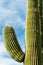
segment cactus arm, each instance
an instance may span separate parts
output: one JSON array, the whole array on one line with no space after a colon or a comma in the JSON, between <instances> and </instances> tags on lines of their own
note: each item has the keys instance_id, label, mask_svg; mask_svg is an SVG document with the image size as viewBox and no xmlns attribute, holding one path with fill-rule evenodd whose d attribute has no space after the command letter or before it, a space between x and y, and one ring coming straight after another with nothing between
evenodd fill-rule
<instances>
[{"instance_id":1,"label":"cactus arm","mask_svg":"<svg viewBox=\"0 0 43 65\"><path fill-rule=\"evenodd\" d=\"M26 47L26 51L25 58L24 65L41 65L41 42L40 37L41 39L40 34L40 23L39 18L38 5L38 0L27 0L27 11L26 15L27 13L26 18L26 28L25 33Z\"/></svg>"},{"instance_id":2,"label":"cactus arm","mask_svg":"<svg viewBox=\"0 0 43 65\"><path fill-rule=\"evenodd\" d=\"M8 51L12 58L19 62L23 62L24 60L24 53L21 49L19 44L16 38L15 32L13 28L10 26L5 26L3 32L4 39L5 45Z\"/></svg>"}]
</instances>

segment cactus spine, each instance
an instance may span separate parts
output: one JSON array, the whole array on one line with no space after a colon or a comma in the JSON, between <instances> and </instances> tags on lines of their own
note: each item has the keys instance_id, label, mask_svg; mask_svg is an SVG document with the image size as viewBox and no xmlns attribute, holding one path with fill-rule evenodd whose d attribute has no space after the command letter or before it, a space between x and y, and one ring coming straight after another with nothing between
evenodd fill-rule
<instances>
[{"instance_id":1,"label":"cactus spine","mask_svg":"<svg viewBox=\"0 0 43 65\"><path fill-rule=\"evenodd\" d=\"M4 38L6 47L9 52L11 56L12 57L16 60L20 62L24 62L24 65L42 65L42 55L41 51L42 51L41 45L42 43L43 29L43 24L42 19L43 21L42 16L42 0L27 0L27 6L26 19L25 33L26 49L25 56L24 58L24 54L20 47L16 38L15 32L14 31L12 27L6 26L4 29ZM10 29L11 30L9 30L9 29ZM9 32L10 31L10 34ZM9 37L8 38L8 36L9 36ZM13 51L13 52L12 53L12 51ZM20 51L20 52L19 53L19 51Z\"/></svg>"}]
</instances>

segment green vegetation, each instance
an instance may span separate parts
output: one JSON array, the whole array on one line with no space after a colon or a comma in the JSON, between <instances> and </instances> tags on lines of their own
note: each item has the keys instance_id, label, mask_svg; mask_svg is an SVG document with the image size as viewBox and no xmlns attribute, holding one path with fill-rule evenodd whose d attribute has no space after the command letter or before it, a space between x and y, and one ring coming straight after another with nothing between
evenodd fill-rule
<instances>
[{"instance_id":1,"label":"green vegetation","mask_svg":"<svg viewBox=\"0 0 43 65\"><path fill-rule=\"evenodd\" d=\"M43 56L42 51L42 47L43 39L42 41L43 35L43 24L42 20L43 22L42 13L42 0L27 0L27 6L26 19L25 33L26 50L25 55L24 53L21 49L16 37L14 29L10 26L5 26L4 31L3 29L3 33L5 45L8 51L12 58L18 61L19 62L23 62L24 64L25 65L43 65L42 62L42 56L43 58L42 54Z\"/></svg>"}]
</instances>

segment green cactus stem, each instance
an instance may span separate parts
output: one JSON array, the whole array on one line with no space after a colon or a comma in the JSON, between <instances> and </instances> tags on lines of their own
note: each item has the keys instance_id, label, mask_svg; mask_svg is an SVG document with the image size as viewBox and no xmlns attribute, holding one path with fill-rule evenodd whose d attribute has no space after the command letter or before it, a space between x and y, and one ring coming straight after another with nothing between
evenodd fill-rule
<instances>
[{"instance_id":1,"label":"green cactus stem","mask_svg":"<svg viewBox=\"0 0 43 65\"><path fill-rule=\"evenodd\" d=\"M8 51L12 58L19 62L23 62L24 60L24 52L21 50L20 45L19 45L17 40L16 37L14 29L10 26L5 26L3 32L5 45Z\"/></svg>"},{"instance_id":2,"label":"green cactus stem","mask_svg":"<svg viewBox=\"0 0 43 65\"><path fill-rule=\"evenodd\" d=\"M24 53L21 49L16 38L15 32L11 26L6 26L4 29L3 35L4 37L5 45L7 49L11 56L12 57L16 60L20 62L23 62L24 64L25 65L43 65L42 61L43 63L42 59L43 61L42 57L43 58L42 48L43 38L43 17L42 13L43 15L42 10L42 0L27 0L27 6L26 19L25 33L25 38L26 48L25 55Z\"/></svg>"},{"instance_id":3,"label":"green cactus stem","mask_svg":"<svg viewBox=\"0 0 43 65\"><path fill-rule=\"evenodd\" d=\"M37 5L39 4L40 6L40 0L27 0L27 7L26 20L26 24L25 35L26 45L26 49L25 60L24 65L42 65L41 58L42 54L41 56L41 38L40 31L41 33L40 26L41 21L39 19L39 13L38 8L41 7ZM41 2L42 2L42 1L41 0Z\"/></svg>"}]
</instances>

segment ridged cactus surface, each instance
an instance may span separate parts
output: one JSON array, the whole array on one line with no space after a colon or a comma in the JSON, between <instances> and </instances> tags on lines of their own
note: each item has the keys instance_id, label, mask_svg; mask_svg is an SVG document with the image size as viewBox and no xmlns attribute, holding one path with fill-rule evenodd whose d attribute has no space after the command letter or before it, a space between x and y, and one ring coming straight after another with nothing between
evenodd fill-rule
<instances>
[{"instance_id":1,"label":"ridged cactus surface","mask_svg":"<svg viewBox=\"0 0 43 65\"><path fill-rule=\"evenodd\" d=\"M19 45L17 40L16 37L14 30L11 26L5 26L3 32L5 45L8 51L12 58L19 62L23 62L24 58L24 52L21 50L20 45Z\"/></svg>"},{"instance_id":2,"label":"ridged cactus surface","mask_svg":"<svg viewBox=\"0 0 43 65\"><path fill-rule=\"evenodd\" d=\"M43 7L42 9L42 0L27 0L27 6L26 17L26 21L25 32L25 36L26 50L24 55L24 53L21 49L19 43L18 45L18 41L17 41L14 29L10 26L6 26L4 29L3 33L5 44L6 47L11 56L11 57L20 62L24 62L24 65L43 65L43 60L42 62L43 59L42 58L43 56L42 51L43 37L43 17L42 13L43 15L42 11Z\"/></svg>"},{"instance_id":3,"label":"ridged cactus surface","mask_svg":"<svg viewBox=\"0 0 43 65\"><path fill-rule=\"evenodd\" d=\"M27 9L26 22L26 26L25 33L26 47L26 52L24 65L42 65L41 58L42 54L41 53L41 35L40 34L41 30L40 27L41 29L40 24L41 22L39 16L40 12L39 14L40 2L40 0L27 0Z\"/></svg>"}]
</instances>

